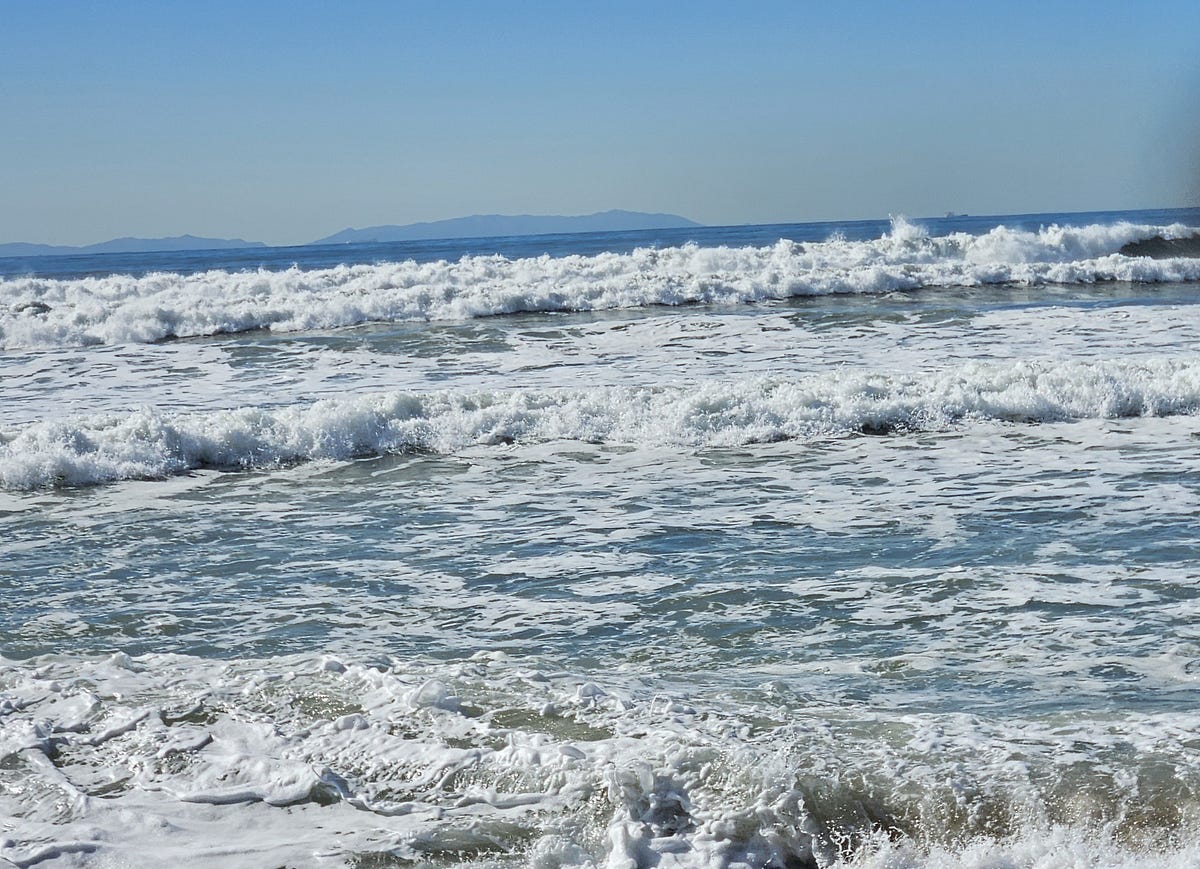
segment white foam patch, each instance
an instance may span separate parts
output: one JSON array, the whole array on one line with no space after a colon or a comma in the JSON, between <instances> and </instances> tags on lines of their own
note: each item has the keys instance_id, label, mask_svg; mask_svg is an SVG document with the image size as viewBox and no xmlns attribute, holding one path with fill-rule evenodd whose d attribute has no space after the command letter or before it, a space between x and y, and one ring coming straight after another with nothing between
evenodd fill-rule
<instances>
[{"instance_id":1,"label":"white foam patch","mask_svg":"<svg viewBox=\"0 0 1200 869\"><path fill-rule=\"evenodd\" d=\"M1195 715L1133 713L987 721L964 714L908 714L850 706L824 707L762 692L745 700L671 696L617 673L599 683L492 652L448 664L392 660L366 664L316 656L222 662L175 656L0 661L0 859L24 867L55 858L153 865L335 865L388 858L431 865L738 867L1189 866L1198 856Z\"/></svg>"},{"instance_id":2,"label":"white foam patch","mask_svg":"<svg viewBox=\"0 0 1200 869\"><path fill-rule=\"evenodd\" d=\"M223 410L250 404L278 406L385 391L552 389L666 383L677 385L829 368L912 372L963 358L995 362L1054 355L1089 360L1162 356L1200 350L1200 304L1164 302L1149 291L1150 304L1077 303L1057 306L996 304L977 311L967 299L948 317L935 300L903 300L891 305L833 303L817 311L775 307L661 310L516 321L356 330L333 336L319 333L293 340L260 334L230 341L191 341L89 348L46 348L5 353L0 381L0 428L75 415L124 412L142 405L169 407L180 411Z\"/></svg>"},{"instance_id":3,"label":"white foam patch","mask_svg":"<svg viewBox=\"0 0 1200 869\"><path fill-rule=\"evenodd\" d=\"M42 422L0 432L0 485L15 489L170 476L199 468L249 469L320 459L336 460L409 451L455 452L472 445L561 440L699 448L899 430L941 430L963 421L1043 422L1069 419L1175 415L1194 412L1200 405L1200 361L1161 358L1130 361L1092 362L1025 361L1006 365L969 363L953 370L906 375L838 371L797 380L765 379L707 383L687 388L609 388L592 390L402 393L369 396L275 409L248 408L207 413L169 413L151 409Z\"/></svg>"},{"instance_id":4,"label":"white foam patch","mask_svg":"<svg viewBox=\"0 0 1200 869\"><path fill-rule=\"evenodd\" d=\"M0 348L127 343L265 329L288 331L332 328L370 322L459 319L518 312L575 311L696 303L730 304L811 295L891 292L929 287L1117 281L1180 282L1200 280L1200 259L1125 257L1117 253L1123 244L1156 236L1178 239L1196 231L1182 224L1154 226L1125 223L1079 227L1053 226L1034 232L998 227L980 236L959 233L931 239L918 227L898 219L890 233L877 240L801 243L783 240L768 247L680 247L598 255L510 259L500 256L467 256L456 262L398 262L307 270L238 272L212 271L190 275L161 273L138 277L117 275L70 280L23 278L0 281Z\"/></svg>"}]
</instances>

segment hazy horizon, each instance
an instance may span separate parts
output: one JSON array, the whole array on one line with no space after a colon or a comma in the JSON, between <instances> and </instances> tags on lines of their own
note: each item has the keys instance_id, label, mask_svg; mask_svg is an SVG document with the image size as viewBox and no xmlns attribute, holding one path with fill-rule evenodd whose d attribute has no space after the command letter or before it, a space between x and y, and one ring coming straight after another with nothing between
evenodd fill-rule
<instances>
[{"instance_id":1,"label":"hazy horizon","mask_svg":"<svg viewBox=\"0 0 1200 869\"><path fill-rule=\"evenodd\" d=\"M124 235L79 245L51 245L34 241L0 239L0 257L21 257L81 253L116 253L163 252L211 249L193 242L222 242L213 249L250 249L304 247L353 243L373 243L471 240L475 238L531 237L562 235L602 235L610 232L623 233L652 229L649 225L624 228L578 229L568 225L525 232L484 231L478 232L448 231L445 235L430 232L395 238L341 239L337 236L366 233L376 229L389 230L423 229L443 226L454 227L483 219L496 218L503 220L528 218L540 221L574 221L618 212L637 217L657 216L682 218L686 223L654 225L653 229L671 230L690 227L710 230L792 225L797 226L830 224L875 223L883 221L939 221L946 218L971 218L980 219L1039 216L1138 213L1156 213L1186 210L1197 210L1198 206L1169 206L1162 208L1124 209L1069 212L1028 212L1001 214L948 213L944 216L894 214L837 220L788 221L768 224L704 224L688 220L685 215L657 214L616 209L584 215L470 215L429 222L420 221L407 224L383 224L367 227L350 227L317 239L277 244L231 236L201 236L191 233L168 236L145 237ZM169 241L186 241L190 243L176 248L157 244ZM145 245L120 246L119 242L149 243ZM43 252L21 248L46 248Z\"/></svg>"}]
</instances>

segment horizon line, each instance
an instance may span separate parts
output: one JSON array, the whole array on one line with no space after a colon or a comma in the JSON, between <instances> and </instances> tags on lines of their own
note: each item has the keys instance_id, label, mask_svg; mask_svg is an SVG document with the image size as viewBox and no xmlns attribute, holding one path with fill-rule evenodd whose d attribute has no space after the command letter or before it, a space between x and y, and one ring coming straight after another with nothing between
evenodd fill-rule
<instances>
[{"instance_id":1,"label":"horizon line","mask_svg":"<svg viewBox=\"0 0 1200 869\"><path fill-rule=\"evenodd\" d=\"M601 235L640 232L726 229L779 226L807 226L825 224L860 224L886 222L901 219L916 221L959 219L986 219L1014 217L1061 216L1150 212L1200 211L1198 204L1131 208L981 213L947 212L942 215L910 216L902 212L892 212L885 216L841 219L832 218L754 223L705 224L671 212L643 212L615 208L578 215L522 213L518 214L482 213L401 224L374 224L362 228L346 227L320 239L304 242L276 244L236 237L199 236L191 233L163 236L141 236L123 235L83 245L69 245L22 241L0 242L0 259L61 256L102 256L110 254L193 252L246 249L277 249L315 247L338 247L362 244L410 244L495 239L552 237L576 235ZM694 225L595 230L573 230L522 234L449 236L385 241L370 240L329 242L322 239L345 232L362 232L374 229L409 229L480 218L499 218L572 219L594 217L615 213L651 216L663 215L687 220ZM171 241L188 239L234 243L210 248L185 248L148 251L126 250L109 250L91 251L87 249L122 241L151 242ZM50 248L56 249L37 253L3 254L3 248L19 246Z\"/></svg>"}]
</instances>

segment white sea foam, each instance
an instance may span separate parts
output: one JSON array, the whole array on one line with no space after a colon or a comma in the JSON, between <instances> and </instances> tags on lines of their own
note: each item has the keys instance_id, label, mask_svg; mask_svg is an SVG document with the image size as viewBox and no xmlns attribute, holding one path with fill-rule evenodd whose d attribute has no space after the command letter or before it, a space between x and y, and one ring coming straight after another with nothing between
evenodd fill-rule
<instances>
[{"instance_id":1,"label":"white sea foam","mask_svg":"<svg viewBox=\"0 0 1200 869\"><path fill-rule=\"evenodd\" d=\"M288 331L342 327L368 322L459 319L518 312L589 310L695 303L727 304L825 294L882 293L931 287L1119 281L1176 282L1200 280L1200 259L1154 259L1122 256L1117 251L1126 243L1156 236L1178 238L1196 231L1183 225L1154 226L1125 223L1079 227L1052 226L1035 232L998 227L978 237L963 233L931 238L919 227L898 219L889 234L873 241L781 242L765 247L681 247L595 255L510 259L500 256L469 256L455 262L398 262L307 270L237 272L213 271L190 275L160 273L137 277L117 275L70 280L27 278L0 280L0 348L127 343L265 329Z\"/></svg>"},{"instance_id":2,"label":"white sea foam","mask_svg":"<svg viewBox=\"0 0 1200 869\"><path fill-rule=\"evenodd\" d=\"M0 661L1 859L20 866L85 854L117 864L224 866L321 866L384 858L438 865L496 865L616 867L1007 866L1191 866L1199 855L1189 836L1199 809L1194 714L1132 714L989 720L961 714L911 714L789 700L764 691L743 700L669 696L636 679L612 674L601 684L492 651L451 665L389 659L365 663L311 655L225 662L164 655Z\"/></svg>"},{"instance_id":3,"label":"white sea foam","mask_svg":"<svg viewBox=\"0 0 1200 869\"><path fill-rule=\"evenodd\" d=\"M127 414L106 414L37 422L0 432L0 486L19 489L167 476L201 468L258 468L311 460L348 458L411 451L450 453L475 445L563 440L693 448L724 447L756 442L829 437L858 432L941 430L964 421L1042 422L1072 419L1187 414L1200 409L1200 362L1188 357L1103 361L1029 360L1006 364L969 363L955 369L892 375L860 370L839 370L798 379L768 378L705 382L698 386L465 392L398 393L323 400L309 405L176 414L147 407Z\"/></svg>"}]
</instances>

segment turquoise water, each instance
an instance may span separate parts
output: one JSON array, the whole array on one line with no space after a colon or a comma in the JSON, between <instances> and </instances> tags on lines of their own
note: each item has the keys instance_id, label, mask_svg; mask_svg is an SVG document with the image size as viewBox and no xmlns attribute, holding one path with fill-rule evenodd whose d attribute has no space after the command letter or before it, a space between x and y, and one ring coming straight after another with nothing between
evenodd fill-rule
<instances>
[{"instance_id":1,"label":"turquoise water","mask_svg":"<svg viewBox=\"0 0 1200 869\"><path fill-rule=\"evenodd\" d=\"M1200 510L1200 310L1194 261L1124 258L1116 250L1129 239L1194 232L1195 212L1088 215L1070 232L1038 230L1070 216L869 226L829 242L830 226L800 227L787 247L776 228L752 228L652 254L623 237L555 238L549 260L530 238L494 245L503 256L399 265L371 250L345 252L365 272L330 271L325 249L246 278L219 251L174 275L97 276L96 262L0 281L0 596L0 860L20 865L142 865L933 866L1196 865L1200 857L1198 529ZM189 273L201 277L208 294L189 303Z\"/></svg>"}]
</instances>

